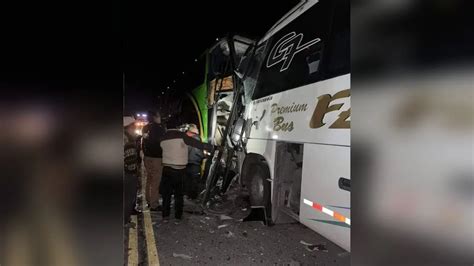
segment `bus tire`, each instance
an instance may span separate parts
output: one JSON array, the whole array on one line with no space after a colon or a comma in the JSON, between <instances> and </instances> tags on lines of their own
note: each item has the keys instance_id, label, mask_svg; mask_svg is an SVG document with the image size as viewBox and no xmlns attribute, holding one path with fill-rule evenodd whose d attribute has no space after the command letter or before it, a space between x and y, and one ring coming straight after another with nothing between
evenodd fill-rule
<instances>
[{"instance_id":1,"label":"bus tire","mask_svg":"<svg viewBox=\"0 0 474 266\"><path fill-rule=\"evenodd\" d=\"M243 184L249 192L250 205L255 207L256 206L261 206L265 207L266 211L267 220L271 220L271 184L269 180L270 178L270 173L269 168L262 156L254 154L249 154L246 158L243 165L242 178Z\"/></svg>"}]
</instances>

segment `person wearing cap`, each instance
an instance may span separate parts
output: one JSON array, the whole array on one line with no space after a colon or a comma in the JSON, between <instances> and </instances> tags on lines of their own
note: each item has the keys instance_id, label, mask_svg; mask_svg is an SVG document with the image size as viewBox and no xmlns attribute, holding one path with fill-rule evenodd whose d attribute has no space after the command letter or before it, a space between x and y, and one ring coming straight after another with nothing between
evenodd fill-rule
<instances>
[{"instance_id":1,"label":"person wearing cap","mask_svg":"<svg viewBox=\"0 0 474 266\"><path fill-rule=\"evenodd\" d=\"M136 144L135 133L136 128L134 119L131 117L124 117L124 130L123 134L124 150L124 214L124 222L128 223L131 215L134 213L134 208L136 203L136 199L138 184L138 149Z\"/></svg>"},{"instance_id":2,"label":"person wearing cap","mask_svg":"<svg viewBox=\"0 0 474 266\"><path fill-rule=\"evenodd\" d=\"M171 197L174 193L175 205L175 218L179 220L182 218L183 210L183 200L184 180L186 176L186 167L188 163L188 147L193 147L202 150L212 151L214 147L208 143L203 143L197 139L190 137L184 132L180 131L177 129L171 129L166 132L161 141L161 145L163 152L163 173L160 185L160 193L163 199L163 207L162 214L164 222L168 221L170 214Z\"/></svg>"},{"instance_id":3,"label":"person wearing cap","mask_svg":"<svg viewBox=\"0 0 474 266\"><path fill-rule=\"evenodd\" d=\"M186 193L189 198L193 200L196 199L199 191L198 184L202 183L201 182L201 163L204 158L204 154L202 150L189 146L188 149L188 163L186 167L186 173L187 177L186 182ZM195 124L189 124L186 134L190 137L200 141L199 130Z\"/></svg>"},{"instance_id":4,"label":"person wearing cap","mask_svg":"<svg viewBox=\"0 0 474 266\"><path fill-rule=\"evenodd\" d=\"M149 206L152 211L156 211L160 210L159 201L159 188L162 172L162 150L160 144L161 139L165 133L165 129L161 123L161 114L157 111L150 111L148 115L149 122L143 129L143 143L144 163L146 171L146 175L145 196Z\"/></svg>"}]
</instances>

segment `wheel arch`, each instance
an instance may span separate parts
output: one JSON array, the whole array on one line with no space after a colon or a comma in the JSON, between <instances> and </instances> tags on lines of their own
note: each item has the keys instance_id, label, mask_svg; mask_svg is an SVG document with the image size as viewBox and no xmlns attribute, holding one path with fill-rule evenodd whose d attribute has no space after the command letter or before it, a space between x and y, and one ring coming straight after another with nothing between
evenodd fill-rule
<instances>
[{"instance_id":1,"label":"wheel arch","mask_svg":"<svg viewBox=\"0 0 474 266\"><path fill-rule=\"evenodd\" d=\"M254 163L261 163L265 165L267 168L271 179L271 173L270 169L269 164L263 155L255 153L247 153L245 157L244 161L242 165L240 179L241 177L241 185L246 186L250 180L250 165Z\"/></svg>"}]
</instances>

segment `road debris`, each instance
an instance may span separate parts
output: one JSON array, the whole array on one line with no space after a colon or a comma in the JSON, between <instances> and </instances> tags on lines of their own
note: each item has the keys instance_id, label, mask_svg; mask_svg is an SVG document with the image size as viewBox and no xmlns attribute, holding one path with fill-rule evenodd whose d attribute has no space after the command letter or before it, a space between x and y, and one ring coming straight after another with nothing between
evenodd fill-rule
<instances>
[{"instance_id":1,"label":"road debris","mask_svg":"<svg viewBox=\"0 0 474 266\"><path fill-rule=\"evenodd\" d=\"M220 220L231 220L234 219L226 215L222 214L220 216Z\"/></svg>"},{"instance_id":2,"label":"road debris","mask_svg":"<svg viewBox=\"0 0 474 266\"><path fill-rule=\"evenodd\" d=\"M223 225L219 225L218 228L219 229L229 226L229 224L221 224Z\"/></svg>"},{"instance_id":3,"label":"road debris","mask_svg":"<svg viewBox=\"0 0 474 266\"><path fill-rule=\"evenodd\" d=\"M230 231L227 231L227 234L225 236L229 238L232 237L236 236Z\"/></svg>"},{"instance_id":4,"label":"road debris","mask_svg":"<svg viewBox=\"0 0 474 266\"><path fill-rule=\"evenodd\" d=\"M306 241L301 240L300 243L306 246L308 246L313 245L313 244L305 242Z\"/></svg>"},{"instance_id":5,"label":"road debris","mask_svg":"<svg viewBox=\"0 0 474 266\"><path fill-rule=\"evenodd\" d=\"M239 265L259 264L264 265L288 265L292 266L309 265L320 265L327 263L344 265L349 264L350 256L340 255L344 250L332 244L306 227L295 224L279 224L272 227L264 227L260 221L250 221L243 223L237 222L244 214L240 211L243 206L236 206L236 212L226 210L220 213L215 213L199 216L195 214L185 215L181 225L174 226L175 219L171 219L168 225L161 223L162 219L159 214L152 217L152 222L157 222L154 226L157 248L160 254L160 265L182 265L186 264L201 265L224 265L228 264ZM143 232L138 232L139 242L139 253L141 261L146 260L146 247ZM323 254L316 245L324 243L331 252ZM219 256L215 256L215 250L207 247L215 247L219 249ZM137 231L143 227L141 223L137 223ZM303 239L303 244L297 245ZM306 245L311 246L306 251ZM250 206L246 212L250 212ZM227 216L233 218L228 220ZM129 252L125 248L125 253Z\"/></svg>"},{"instance_id":6,"label":"road debris","mask_svg":"<svg viewBox=\"0 0 474 266\"><path fill-rule=\"evenodd\" d=\"M302 240L299 242L304 245L305 245L306 249L311 252L316 250L319 251L328 252L328 251L325 244L314 244L308 243Z\"/></svg>"},{"instance_id":7,"label":"road debris","mask_svg":"<svg viewBox=\"0 0 474 266\"><path fill-rule=\"evenodd\" d=\"M175 253L173 251L173 257L177 257L182 258L187 260L191 260L193 258L190 256L185 254L181 254Z\"/></svg>"}]
</instances>

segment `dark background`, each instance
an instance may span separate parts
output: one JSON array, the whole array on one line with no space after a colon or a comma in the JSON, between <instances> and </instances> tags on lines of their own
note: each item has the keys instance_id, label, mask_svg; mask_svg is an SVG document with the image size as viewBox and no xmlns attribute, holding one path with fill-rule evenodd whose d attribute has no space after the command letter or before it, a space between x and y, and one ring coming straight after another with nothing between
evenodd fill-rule
<instances>
[{"instance_id":1,"label":"dark background","mask_svg":"<svg viewBox=\"0 0 474 266\"><path fill-rule=\"evenodd\" d=\"M6 245L0 244L0 264L6 264L7 257L3 250L8 244L7 236L15 233L10 226L16 224L17 231L26 234L31 258L37 264L50 265L52 259L48 249L54 249L49 241L63 236L68 239L60 245L71 251L77 265L123 265L122 221L123 127L122 117L123 107L121 32L121 3L114 1L73 1L69 2L57 1L5 1L0 4L0 118L0 145L3 151L0 157L0 168L2 172L0 179L0 235ZM55 224L60 223L63 229L61 233Z\"/></svg>"},{"instance_id":2,"label":"dark background","mask_svg":"<svg viewBox=\"0 0 474 266\"><path fill-rule=\"evenodd\" d=\"M193 1L184 3L179 1L168 1L165 8L162 2L150 1L141 2L131 1L125 2L122 24L124 43L123 58L125 78L125 114L140 111L144 111L157 105L157 96L169 86L176 90L184 90L173 85L173 80L179 81L187 78L186 71L192 67L194 60L215 43L217 38L221 38L231 32L254 39L260 38L286 13L297 4L298 0L282 1L256 1L245 0L241 1Z\"/></svg>"}]
</instances>

